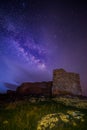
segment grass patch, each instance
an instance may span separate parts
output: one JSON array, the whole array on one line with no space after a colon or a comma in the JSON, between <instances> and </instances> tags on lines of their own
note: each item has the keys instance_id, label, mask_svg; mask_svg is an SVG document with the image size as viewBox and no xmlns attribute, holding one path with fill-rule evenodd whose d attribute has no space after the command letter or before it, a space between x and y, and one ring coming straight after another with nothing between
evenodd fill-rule
<instances>
[{"instance_id":1,"label":"grass patch","mask_svg":"<svg viewBox=\"0 0 87 130\"><path fill-rule=\"evenodd\" d=\"M5 105L0 108L0 130L78 130L76 129L82 130L86 130L87 128L86 121L87 123L87 109L76 108L71 106L66 106L63 104L57 101L49 100L45 101L43 101L31 103L27 101L17 101L13 103L9 103ZM45 123L46 127L45 128L43 123L45 119ZM42 122L42 127L41 125ZM71 115L70 113L71 111Z\"/></svg>"}]
</instances>

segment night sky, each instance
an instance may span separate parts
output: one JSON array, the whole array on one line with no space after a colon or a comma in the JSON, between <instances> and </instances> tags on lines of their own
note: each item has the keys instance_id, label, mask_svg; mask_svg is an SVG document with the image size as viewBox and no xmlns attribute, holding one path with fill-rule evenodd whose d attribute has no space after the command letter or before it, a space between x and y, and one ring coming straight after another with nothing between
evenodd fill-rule
<instances>
[{"instance_id":1,"label":"night sky","mask_svg":"<svg viewBox=\"0 0 87 130\"><path fill-rule=\"evenodd\" d=\"M0 0L0 92L4 92L7 90L6 85L11 89L15 89L17 87L10 87L12 86L7 83L18 85L22 83L22 82L31 81L45 81L52 80L52 75L53 69L58 68L63 68L67 71L79 73L81 77L81 84L83 89L83 93L86 94L87 86L87 4L82 2L77 1L73 2L73 0L66 0L66 3L61 0Z\"/></svg>"}]
</instances>

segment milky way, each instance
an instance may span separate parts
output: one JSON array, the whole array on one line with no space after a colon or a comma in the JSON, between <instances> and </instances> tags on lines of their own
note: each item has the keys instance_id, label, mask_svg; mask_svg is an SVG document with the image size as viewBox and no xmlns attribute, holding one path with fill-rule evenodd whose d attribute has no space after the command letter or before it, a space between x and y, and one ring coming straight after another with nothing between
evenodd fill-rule
<instances>
[{"instance_id":1,"label":"milky way","mask_svg":"<svg viewBox=\"0 0 87 130\"><path fill-rule=\"evenodd\" d=\"M87 68L86 70L87 62L87 27L86 22L87 24L87 12L86 5L87 4L78 2L80 3L67 2L67 3L55 0L53 0L49 2L49 0L46 1L42 0L43 1L37 0L38 1L32 0L11 0L7 1L1 0L0 3L0 85L0 92L4 92L7 88L5 87L4 83L10 83L19 85L23 82L30 81L37 81L52 80L52 73L53 69L58 68L63 68L68 71L73 71L81 74L81 83L83 88L83 92L87 90L86 86L87 82Z\"/></svg>"},{"instance_id":2,"label":"milky way","mask_svg":"<svg viewBox=\"0 0 87 130\"><path fill-rule=\"evenodd\" d=\"M18 26L13 23L15 22L11 23L8 17L8 22L7 24L5 18L4 21L4 25L2 27L3 31L5 35L1 36L2 40L0 45L1 55L1 59L2 57L4 61L8 68L7 69L9 68L9 72L10 70L12 74L10 77L11 79L11 77L15 78L14 71L17 70L17 65L18 67L19 65L18 69L22 68L21 71L22 71L23 68L24 72L25 70L25 76L27 71L28 74L30 69L31 73L33 69L34 72L36 70L41 71L46 70L46 56L47 50L44 46L39 43L36 43L36 42L32 36L28 35L24 35L24 31L23 29L21 33L20 30L20 28L18 29L15 27ZM19 80L21 76L19 73ZM27 79L32 79L29 77L27 77ZM3 80L6 78L4 77L5 78L1 80ZM6 79L8 77L7 75ZM18 73L17 71L15 72ZM1 64L3 64L2 62ZM21 82L23 82L22 80ZM13 80L14 82L14 79Z\"/></svg>"}]
</instances>

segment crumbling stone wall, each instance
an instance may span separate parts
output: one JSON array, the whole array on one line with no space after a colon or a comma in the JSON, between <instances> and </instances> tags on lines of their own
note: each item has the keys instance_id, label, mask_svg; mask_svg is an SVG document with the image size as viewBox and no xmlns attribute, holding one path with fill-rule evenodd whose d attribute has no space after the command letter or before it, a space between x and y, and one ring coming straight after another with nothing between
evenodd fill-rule
<instances>
[{"instance_id":1,"label":"crumbling stone wall","mask_svg":"<svg viewBox=\"0 0 87 130\"><path fill-rule=\"evenodd\" d=\"M16 89L16 93L18 93L20 95L35 95L39 96L37 95L47 96L51 96L52 94L52 81L48 81L50 82L26 82L21 85Z\"/></svg>"},{"instance_id":2,"label":"crumbling stone wall","mask_svg":"<svg viewBox=\"0 0 87 130\"><path fill-rule=\"evenodd\" d=\"M80 82L80 78L79 74L75 73L67 72L63 69L57 69L53 71L53 85L52 94L55 95L62 94L66 94L81 95L82 94Z\"/></svg>"}]
</instances>

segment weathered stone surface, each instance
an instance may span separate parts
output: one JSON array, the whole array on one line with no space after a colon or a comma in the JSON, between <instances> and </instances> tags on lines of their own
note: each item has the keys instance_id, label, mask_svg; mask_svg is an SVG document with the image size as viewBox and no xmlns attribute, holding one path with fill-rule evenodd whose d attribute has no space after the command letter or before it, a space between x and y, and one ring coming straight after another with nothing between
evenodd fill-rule
<instances>
[{"instance_id":1,"label":"weathered stone surface","mask_svg":"<svg viewBox=\"0 0 87 130\"><path fill-rule=\"evenodd\" d=\"M18 94L29 95L41 95L50 96L52 92L52 81L48 82L37 82L31 83L33 82L24 83L20 86L18 87L16 91Z\"/></svg>"},{"instance_id":2,"label":"weathered stone surface","mask_svg":"<svg viewBox=\"0 0 87 130\"><path fill-rule=\"evenodd\" d=\"M53 82L52 95L65 94L82 95L80 94L82 94L80 82L80 78L79 74L75 73L67 72L63 69L57 69L53 71Z\"/></svg>"}]
</instances>

